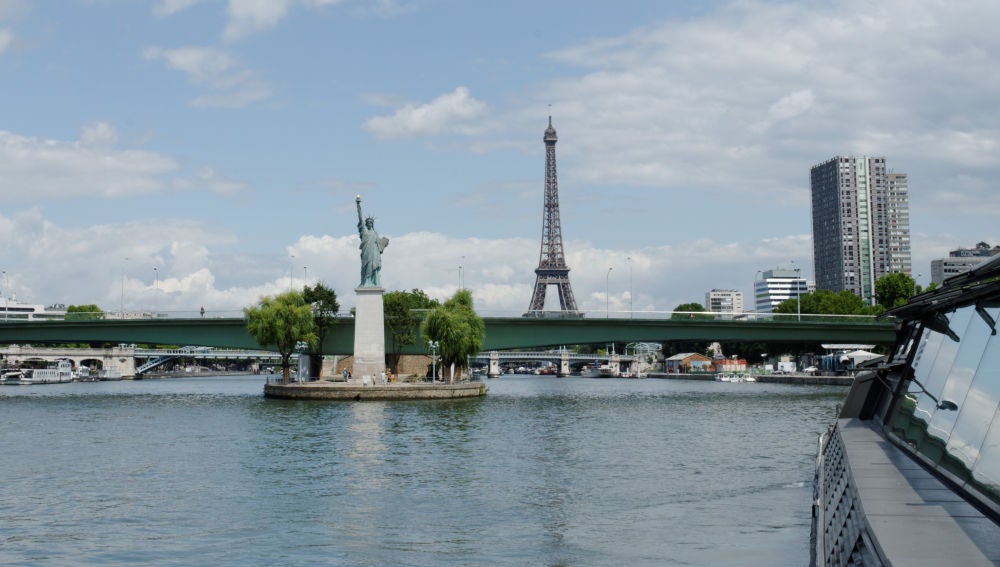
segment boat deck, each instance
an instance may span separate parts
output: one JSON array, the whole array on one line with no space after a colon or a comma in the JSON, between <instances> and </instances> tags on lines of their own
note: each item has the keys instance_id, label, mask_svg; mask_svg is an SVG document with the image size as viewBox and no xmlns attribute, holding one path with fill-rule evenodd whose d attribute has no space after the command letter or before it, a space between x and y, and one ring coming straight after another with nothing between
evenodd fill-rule
<instances>
[{"instance_id":1,"label":"boat deck","mask_svg":"<svg viewBox=\"0 0 1000 567\"><path fill-rule=\"evenodd\" d=\"M828 459L842 460L843 464L829 463L827 477L818 485L828 487L820 496L832 505L825 507L824 530L825 548L838 558L859 552L855 545L862 535L872 535L864 542L876 548L867 550L886 563L914 566L963 565L1000 565L1000 527L865 422L857 419L840 419L833 434L840 438L830 440L841 445L826 455ZM816 565L837 564L837 560L829 556Z\"/></svg>"}]
</instances>

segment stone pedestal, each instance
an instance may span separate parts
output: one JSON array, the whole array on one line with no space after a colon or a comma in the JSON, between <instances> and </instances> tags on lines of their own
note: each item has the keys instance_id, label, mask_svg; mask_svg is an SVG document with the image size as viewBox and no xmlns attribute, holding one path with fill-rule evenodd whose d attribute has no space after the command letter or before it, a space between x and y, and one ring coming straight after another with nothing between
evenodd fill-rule
<instances>
[{"instance_id":1,"label":"stone pedestal","mask_svg":"<svg viewBox=\"0 0 1000 567\"><path fill-rule=\"evenodd\" d=\"M384 329L383 288L360 287L356 289L354 359L352 377L352 381L361 382L366 380L369 384L380 383L381 377L385 370L385 333Z\"/></svg>"}]
</instances>

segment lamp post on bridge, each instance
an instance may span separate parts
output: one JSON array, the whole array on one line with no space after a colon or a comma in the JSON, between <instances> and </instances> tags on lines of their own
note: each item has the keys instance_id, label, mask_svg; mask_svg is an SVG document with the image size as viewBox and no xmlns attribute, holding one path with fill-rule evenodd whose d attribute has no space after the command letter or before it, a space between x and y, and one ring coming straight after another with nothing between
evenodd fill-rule
<instances>
[{"instance_id":1,"label":"lamp post on bridge","mask_svg":"<svg viewBox=\"0 0 1000 567\"><path fill-rule=\"evenodd\" d=\"M609 277L613 267L609 267L606 274L606 319L609 318Z\"/></svg>"},{"instance_id":2,"label":"lamp post on bridge","mask_svg":"<svg viewBox=\"0 0 1000 567\"><path fill-rule=\"evenodd\" d=\"M796 266L794 270L796 274L795 285L795 290L797 302L797 320L801 322L801 316L800 297L801 293L800 280L800 269ZM795 265L795 260L790 260L794 267Z\"/></svg>"},{"instance_id":3,"label":"lamp post on bridge","mask_svg":"<svg viewBox=\"0 0 1000 567\"><path fill-rule=\"evenodd\" d=\"M307 283L307 274L308 266L303 266L304 276L303 290L306 287Z\"/></svg>"},{"instance_id":4,"label":"lamp post on bridge","mask_svg":"<svg viewBox=\"0 0 1000 567\"><path fill-rule=\"evenodd\" d=\"M629 286L630 284L629 293L629 303L630 319L633 318L633 286L632 269L631 258L630 256L626 258L628 264L629 270Z\"/></svg>"},{"instance_id":5,"label":"lamp post on bridge","mask_svg":"<svg viewBox=\"0 0 1000 567\"><path fill-rule=\"evenodd\" d=\"M125 317L124 314L124 293L125 287L126 269L128 258L129 257L125 257L122 267L121 291L120 306L120 316L123 321Z\"/></svg>"}]
</instances>

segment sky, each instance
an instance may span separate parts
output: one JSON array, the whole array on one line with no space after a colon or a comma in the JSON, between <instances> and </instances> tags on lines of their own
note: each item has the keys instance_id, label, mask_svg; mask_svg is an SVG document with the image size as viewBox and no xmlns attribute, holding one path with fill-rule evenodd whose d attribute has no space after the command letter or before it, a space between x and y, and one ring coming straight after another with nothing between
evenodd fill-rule
<instances>
[{"instance_id":1,"label":"sky","mask_svg":"<svg viewBox=\"0 0 1000 567\"><path fill-rule=\"evenodd\" d=\"M809 169L836 155L886 156L889 169L909 175L913 272L919 284L929 283L930 261L981 241L1000 245L1000 194L994 186L1000 172L1000 33L1000 3L923 0L717 1L618 0L478 1L458 0L63 0L0 0L0 292L30 303L96 304L105 310L223 313L252 305L260 298L321 281L336 291L344 310L352 306L360 269L355 194L390 244L383 253L382 285L388 290L422 289L439 300L468 287L481 315L516 315L526 310L533 290L541 240L545 153L542 137L550 116L556 129L561 225L571 285L581 311L669 311L716 288L743 290L749 306L757 271L790 267L813 279ZM555 288L549 288L547 308L559 308Z\"/></svg>"}]
</instances>

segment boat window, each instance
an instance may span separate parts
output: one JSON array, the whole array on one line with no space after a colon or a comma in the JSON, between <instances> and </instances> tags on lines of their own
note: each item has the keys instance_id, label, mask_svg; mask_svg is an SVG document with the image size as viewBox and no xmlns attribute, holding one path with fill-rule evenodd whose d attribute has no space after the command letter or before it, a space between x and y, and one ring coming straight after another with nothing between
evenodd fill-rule
<instances>
[{"instance_id":1,"label":"boat window","mask_svg":"<svg viewBox=\"0 0 1000 567\"><path fill-rule=\"evenodd\" d=\"M913 363L915 379L926 387L926 392L915 382L911 382L907 394L900 401L890 422L896 435L959 482L967 482L971 489L1000 504L1000 335L993 335L986 319L977 314L973 306L967 306L949 315L949 327L961 337L961 342L955 342L938 332L925 331L917 347ZM988 308L988 313L994 318L1000 317L1000 308ZM958 409L942 408L937 402L952 402Z\"/></svg>"},{"instance_id":2,"label":"boat window","mask_svg":"<svg viewBox=\"0 0 1000 567\"><path fill-rule=\"evenodd\" d=\"M981 384L986 376L979 376L983 361L988 355L987 346L993 338L988 324L979 315L970 317L966 329L955 329L962 338L957 355L941 394L941 401L950 401L958 405L959 409L954 411L940 410L935 412L930 429L932 435L947 440L946 451L949 458L943 460L941 465L965 481L974 463L976 453L995 410L996 400L990 402L981 398L981 387L973 387L974 383ZM973 313L974 307L962 308ZM984 415L983 411L988 411L990 415Z\"/></svg>"},{"instance_id":3,"label":"boat window","mask_svg":"<svg viewBox=\"0 0 1000 567\"><path fill-rule=\"evenodd\" d=\"M931 332L930 337L942 337L932 364L926 366L922 364L915 369L915 374L920 384L910 383L910 392L918 395L916 413L930 420L941 397L951 369L961 347L961 343L950 339L938 332ZM947 314L948 326L953 332L960 333L965 332L975 310L969 307ZM938 438L946 438L947 432L936 430L934 432Z\"/></svg>"}]
</instances>

